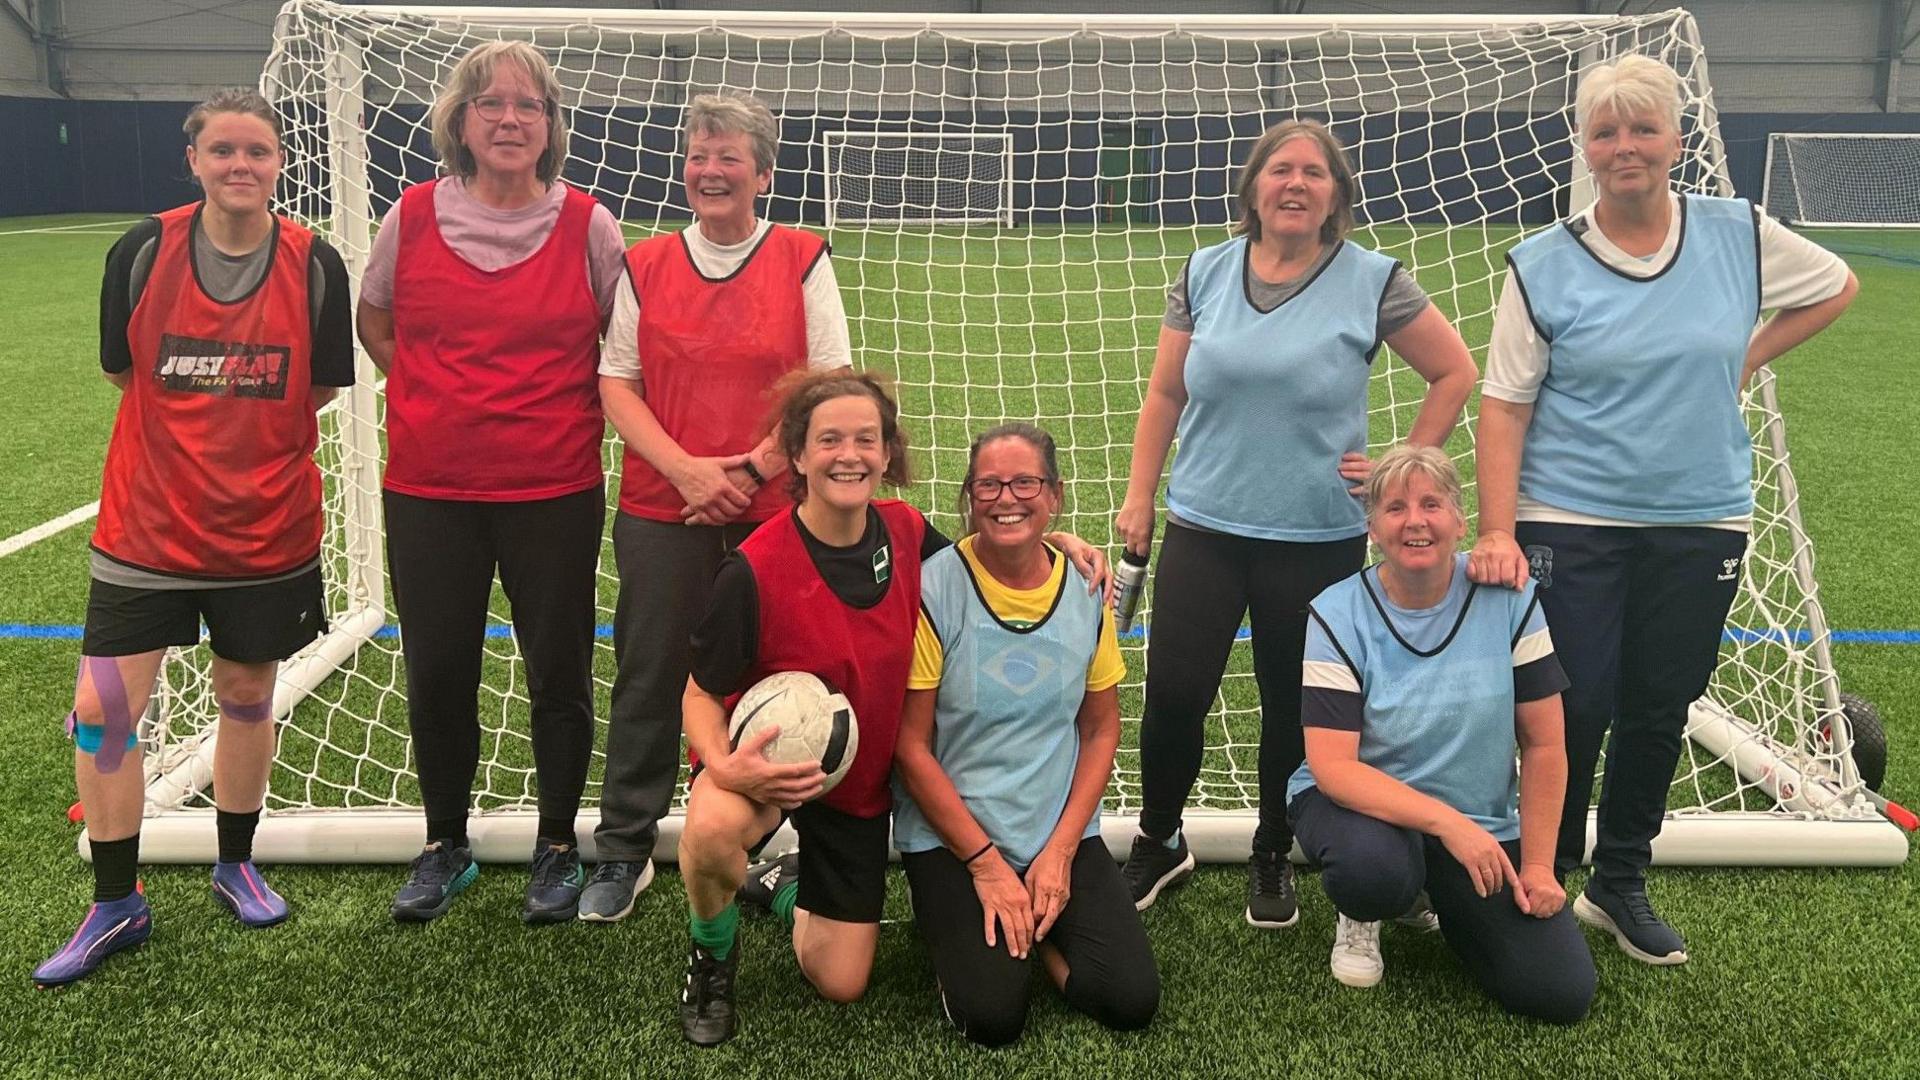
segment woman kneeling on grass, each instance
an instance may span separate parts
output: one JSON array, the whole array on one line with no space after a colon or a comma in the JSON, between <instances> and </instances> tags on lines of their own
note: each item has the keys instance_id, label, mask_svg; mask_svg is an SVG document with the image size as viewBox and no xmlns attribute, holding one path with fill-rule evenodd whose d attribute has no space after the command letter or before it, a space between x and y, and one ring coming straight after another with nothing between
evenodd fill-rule
<instances>
[{"instance_id":1,"label":"woman kneeling on grass","mask_svg":"<svg viewBox=\"0 0 1920 1080\"><path fill-rule=\"evenodd\" d=\"M1379 921L1405 914L1425 891L1448 943L1484 990L1513 1013L1567 1024L1584 1017L1595 989L1595 969L1552 866L1566 776L1560 691L1567 685L1530 581L1520 590L1479 587L1466 576L1467 556L1455 550L1465 530L1458 474L1447 456L1435 448L1402 446L1382 456L1367 483L1367 527L1384 560L1322 592L1311 604L1302 682L1306 761L1289 783L1289 812L1306 856L1322 867L1325 892L1340 914L1331 964L1336 979L1362 988L1380 981Z\"/></svg>"},{"instance_id":2,"label":"woman kneeling on grass","mask_svg":"<svg viewBox=\"0 0 1920 1080\"><path fill-rule=\"evenodd\" d=\"M34 971L38 986L67 984L90 974L109 955L147 940L153 919L135 880L145 781L137 730L169 646L194 646L206 621L219 714L214 770L219 858L212 872L213 895L247 927L265 927L287 918L288 906L261 878L250 856L275 750L272 699L278 665L326 629L319 558L323 523L315 411L354 376L347 275L340 257L322 240L269 207L283 159L277 115L261 94L237 88L217 92L188 112L186 161L205 199L143 220L117 242L108 256L101 300L101 365L122 395L105 463L99 518L92 541L91 585L70 729L95 878L94 903L67 945Z\"/></svg>"},{"instance_id":3,"label":"woman kneeling on grass","mask_svg":"<svg viewBox=\"0 0 1920 1080\"><path fill-rule=\"evenodd\" d=\"M796 375L785 381L777 428L780 450L791 463L795 508L764 523L721 564L704 617L692 639L693 662L683 701L683 725L696 764L678 854L690 907L692 944L679 1009L683 1032L696 1045L715 1045L733 1036L736 1025L734 982L739 959L736 896L792 921L792 945L803 975L830 1001L851 1002L864 994L874 957L885 890L891 766L921 600L922 562L951 543L904 501L874 498L880 483L903 484L909 475L895 401L873 375L836 370ZM809 671L846 694L861 728L856 758L841 782L823 797L820 763L773 764L760 752L777 728L730 748L727 719L732 700L759 680L780 671ZM790 814L801 850L749 870L748 863ZM1104 579L1103 561L1083 541L1056 538L1090 577Z\"/></svg>"},{"instance_id":4,"label":"woman kneeling on grass","mask_svg":"<svg viewBox=\"0 0 1920 1080\"><path fill-rule=\"evenodd\" d=\"M923 596L895 759L897 791L894 832L911 888L916 921L929 947L946 1015L971 1041L998 1046L1018 1039L1027 1018L1031 960L1035 951L1071 1005L1113 1028L1144 1028L1158 1008L1159 982L1149 941L1118 868L1100 838L1100 800L1111 773L1120 730L1116 685L1125 677L1109 607L1069 583L1065 558L1042 539L1063 494L1053 438L1030 424L1007 424L982 434L973 444L960 507L968 535L922 567Z\"/></svg>"}]
</instances>

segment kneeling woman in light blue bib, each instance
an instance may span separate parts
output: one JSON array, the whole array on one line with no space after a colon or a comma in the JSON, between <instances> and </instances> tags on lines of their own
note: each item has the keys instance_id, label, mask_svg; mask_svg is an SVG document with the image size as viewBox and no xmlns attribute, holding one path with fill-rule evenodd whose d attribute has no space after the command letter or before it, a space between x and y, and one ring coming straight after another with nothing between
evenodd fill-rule
<instances>
[{"instance_id":1,"label":"kneeling woman in light blue bib","mask_svg":"<svg viewBox=\"0 0 1920 1080\"><path fill-rule=\"evenodd\" d=\"M1117 685L1125 676L1110 611L1067 571L1067 559L1042 540L1062 497L1054 441L1033 425L1008 423L975 440L960 502L968 536L923 564L921 614L895 756L895 843L903 855L917 925L928 945L947 1016L971 1041L994 1046L1014 1041L1024 1029L1035 955L1074 1008L1115 1029L1143 1028L1156 1012L1160 987L1149 943L1120 874L1100 837L1100 801L1111 773L1119 736Z\"/></svg>"},{"instance_id":2,"label":"kneeling woman in light blue bib","mask_svg":"<svg viewBox=\"0 0 1920 1080\"><path fill-rule=\"evenodd\" d=\"M1368 526L1383 561L1321 592L1310 605L1301 694L1307 760L1289 782L1289 811L1307 859L1323 868L1323 889L1340 914L1330 968L1339 982L1365 988L1381 980L1380 921L1392 918L1438 927L1477 983L1508 1012L1566 1024L1584 1017L1595 989L1595 966L1552 869L1556 832L1566 779L1560 695L1566 681L1531 586L1519 591L1472 584L1457 546L1465 530L1458 474L1447 457L1434 448L1399 447L1382 456L1368 484Z\"/></svg>"}]
</instances>

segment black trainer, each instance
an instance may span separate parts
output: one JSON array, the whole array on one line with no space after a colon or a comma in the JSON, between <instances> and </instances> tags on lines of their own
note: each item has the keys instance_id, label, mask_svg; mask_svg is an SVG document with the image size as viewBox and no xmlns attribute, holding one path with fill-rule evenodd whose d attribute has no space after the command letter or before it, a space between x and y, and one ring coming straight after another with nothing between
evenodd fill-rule
<instances>
[{"instance_id":1,"label":"black trainer","mask_svg":"<svg viewBox=\"0 0 1920 1080\"><path fill-rule=\"evenodd\" d=\"M1688 959L1684 939L1654 911L1641 883L1628 886L1607 886L1598 877L1591 879L1572 907L1575 915L1581 922L1609 931L1623 952L1635 959L1651 965L1668 966L1686 963Z\"/></svg>"},{"instance_id":2,"label":"black trainer","mask_svg":"<svg viewBox=\"0 0 1920 1080\"><path fill-rule=\"evenodd\" d=\"M1252 854L1249 865L1246 921L1254 927L1270 929L1288 928L1296 924L1299 918L1294 869L1284 853L1256 851Z\"/></svg>"},{"instance_id":3,"label":"black trainer","mask_svg":"<svg viewBox=\"0 0 1920 1080\"><path fill-rule=\"evenodd\" d=\"M737 890L736 897L739 902L765 912L772 912L775 897L781 888L790 882L797 881L799 870L799 854L792 852L778 858L749 867L746 878Z\"/></svg>"},{"instance_id":4,"label":"black trainer","mask_svg":"<svg viewBox=\"0 0 1920 1080\"><path fill-rule=\"evenodd\" d=\"M737 937L727 959L721 960L696 944L690 947L686 977L679 1005L679 1012L683 1033L688 1040L702 1047L716 1046L732 1037L736 1029L735 994L734 983L741 947Z\"/></svg>"},{"instance_id":5,"label":"black trainer","mask_svg":"<svg viewBox=\"0 0 1920 1080\"><path fill-rule=\"evenodd\" d=\"M586 876L577 847L570 844L542 844L534 855L522 913L523 920L527 925L575 920L581 892Z\"/></svg>"},{"instance_id":6,"label":"black trainer","mask_svg":"<svg viewBox=\"0 0 1920 1080\"><path fill-rule=\"evenodd\" d=\"M1194 872L1195 860L1182 833L1176 847L1170 848L1161 840L1141 834L1136 836L1122 871L1136 910L1144 911L1154 903L1162 891L1186 880Z\"/></svg>"},{"instance_id":7,"label":"black trainer","mask_svg":"<svg viewBox=\"0 0 1920 1080\"><path fill-rule=\"evenodd\" d=\"M470 885L478 874L478 865L473 861L469 847L450 847L439 841L426 845L421 854L412 861L408 880L395 897L391 909L393 919L404 922L427 922L445 913L458 895Z\"/></svg>"}]
</instances>

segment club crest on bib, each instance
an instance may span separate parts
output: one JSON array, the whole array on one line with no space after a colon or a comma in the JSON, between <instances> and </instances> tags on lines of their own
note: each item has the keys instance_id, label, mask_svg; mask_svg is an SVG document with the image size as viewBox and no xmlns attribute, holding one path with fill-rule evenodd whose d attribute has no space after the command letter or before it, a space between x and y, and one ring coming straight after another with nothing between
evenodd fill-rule
<instances>
[{"instance_id":1,"label":"club crest on bib","mask_svg":"<svg viewBox=\"0 0 1920 1080\"><path fill-rule=\"evenodd\" d=\"M1551 587L1551 579L1554 553L1550 546L1542 545L1527 545L1524 549L1529 565L1530 574L1536 582L1538 587L1543 589Z\"/></svg>"}]
</instances>

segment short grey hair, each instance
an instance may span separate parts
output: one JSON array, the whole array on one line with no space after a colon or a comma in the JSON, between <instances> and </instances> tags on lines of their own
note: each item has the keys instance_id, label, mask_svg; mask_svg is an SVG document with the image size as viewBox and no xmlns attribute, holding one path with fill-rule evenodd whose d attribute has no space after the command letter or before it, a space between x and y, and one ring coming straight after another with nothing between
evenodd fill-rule
<instances>
[{"instance_id":1,"label":"short grey hair","mask_svg":"<svg viewBox=\"0 0 1920 1080\"><path fill-rule=\"evenodd\" d=\"M1584 72L1575 100L1576 131L1585 132L1596 111L1610 111L1616 119L1624 121L1631 117L1657 115L1666 119L1674 132L1679 133L1682 107L1680 77L1667 63L1642 55L1627 55L1616 62L1589 68Z\"/></svg>"},{"instance_id":2,"label":"short grey hair","mask_svg":"<svg viewBox=\"0 0 1920 1080\"><path fill-rule=\"evenodd\" d=\"M1365 486L1366 513L1369 522L1393 490L1401 490L1414 475L1424 475L1464 521L1462 483L1457 467L1445 452L1435 447L1401 444L1387 451L1376 462Z\"/></svg>"},{"instance_id":3,"label":"short grey hair","mask_svg":"<svg viewBox=\"0 0 1920 1080\"><path fill-rule=\"evenodd\" d=\"M683 132L683 153L694 135L746 134L750 139L757 172L765 173L774 167L778 142L778 124L770 110L764 103L749 95L723 91L695 96L689 104Z\"/></svg>"},{"instance_id":4,"label":"short grey hair","mask_svg":"<svg viewBox=\"0 0 1920 1080\"><path fill-rule=\"evenodd\" d=\"M482 95L491 83L495 69L501 63L515 63L525 70L541 95L547 113L548 139L544 150L536 165L536 174L542 185L551 185L561 174L568 153L569 131L560 102L561 87L543 53L523 41L493 41L476 46L459 61L442 86L430 113L431 140L446 173L465 179L473 178L477 170L476 159L460 138L465 116L472 99Z\"/></svg>"}]
</instances>

